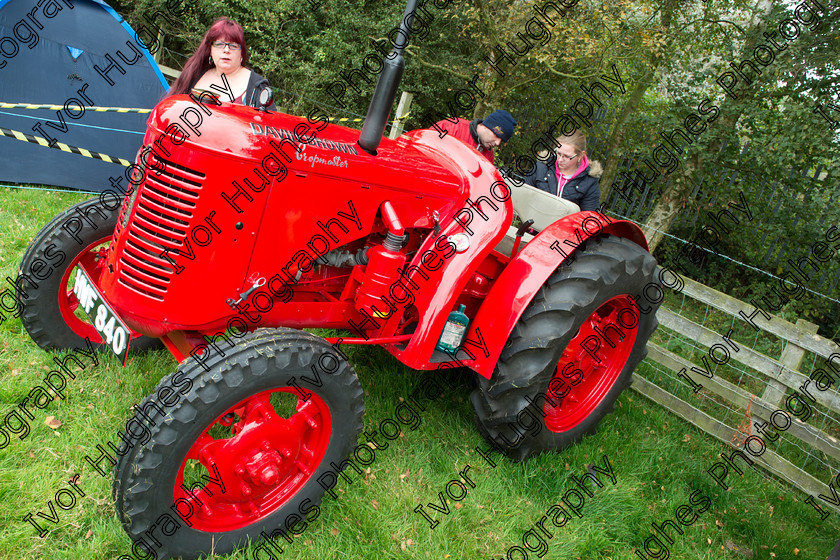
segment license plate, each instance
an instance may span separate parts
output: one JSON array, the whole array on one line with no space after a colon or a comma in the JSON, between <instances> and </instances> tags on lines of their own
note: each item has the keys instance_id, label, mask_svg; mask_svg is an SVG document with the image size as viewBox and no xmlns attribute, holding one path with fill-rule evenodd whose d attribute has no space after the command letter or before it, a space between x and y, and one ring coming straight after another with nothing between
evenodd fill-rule
<instances>
[{"instance_id":1,"label":"license plate","mask_svg":"<svg viewBox=\"0 0 840 560\"><path fill-rule=\"evenodd\" d=\"M77 273L73 290L79 302L82 309L91 321L95 329L100 335L108 348L116 354L122 361L123 365L126 363L131 331L110 307L104 297L83 269L79 266Z\"/></svg>"}]
</instances>

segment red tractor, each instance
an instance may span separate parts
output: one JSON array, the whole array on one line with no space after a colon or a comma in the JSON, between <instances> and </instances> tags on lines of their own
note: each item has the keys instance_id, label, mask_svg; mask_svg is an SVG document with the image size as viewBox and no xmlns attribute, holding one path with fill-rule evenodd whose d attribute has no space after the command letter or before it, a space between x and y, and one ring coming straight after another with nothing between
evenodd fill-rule
<instances>
[{"instance_id":1,"label":"red tractor","mask_svg":"<svg viewBox=\"0 0 840 560\"><path fill-rule=\"evenodd\" d=\"M410 369L429 370L463 365L476 373L471 400L481 435L515 460L567 446L592 431L628 385L656 323L654 309L641 310L636 298L659 281L642 232L632 223L610 219L534 189L509 185L490 162L459 140L422 129L389 141L381 138L405 62L397 51L382 72L361 134L314 116L304 118L203 98L173 95L154 108L125 199L102 197L73 206L46 226L26 250L18 279L26 288L21 322L42 348L83 348L85 338L121 355L163 343L180 364L137 409L136 423L109 452L115 460L113 492L120 521L135 542L157 529L157 558L229 552L320 501L326 489L318 476L350 455L363 428L363 392L339 344L379 344ZM162 520L186 502L196 507L174 538L161 538ZM356 334L335 344L299 329L308 328L348 329ZM540 219L536 236L510 226L519 202L521 217ZM536 434L522 432L523 413L543 422ZM405 32L414 8L411 0L402 23Z\"/></svg>"}]
</instances>

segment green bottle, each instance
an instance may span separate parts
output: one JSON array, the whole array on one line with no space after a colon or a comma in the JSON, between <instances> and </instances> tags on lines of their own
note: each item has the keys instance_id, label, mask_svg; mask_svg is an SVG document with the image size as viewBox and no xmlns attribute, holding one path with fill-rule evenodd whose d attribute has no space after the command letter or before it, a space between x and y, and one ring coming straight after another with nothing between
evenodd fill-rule
<instances>
[{"instance_id":1,"label":"green bottle","mask_svg":"<svg viewBox=\"0 0 840 560\"><path fill-rule=\"evenodd\" d=\"M436 346L437 351L455 353L460 347L467 330L470 321L465 312L465 305L461 304L457 310L450 313L439 340Z\"/></svg>"}]
</instances>

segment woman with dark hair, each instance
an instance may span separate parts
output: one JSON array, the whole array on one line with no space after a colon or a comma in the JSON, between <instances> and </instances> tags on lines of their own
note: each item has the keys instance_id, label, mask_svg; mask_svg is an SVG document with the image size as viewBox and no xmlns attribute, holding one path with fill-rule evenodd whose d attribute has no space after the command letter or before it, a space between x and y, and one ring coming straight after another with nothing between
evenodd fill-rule
<instances>
[{"instance_id":1,"label":"woman with dark hair","mask_svg":"<svg viewBox=\"0 0 840 560\"><path fill-rule=\"evenodd\" d=\"M257 107L260 90L269 86L267 79L246 67L248 60L248 48L245 40L243 28L236 22L225 17L216 20L206 33L196 51L185 64L182 72L170 88L169 95L187 94L194 90L198 92L208 92L224 101Z\"/></svg>"}]
</instances>

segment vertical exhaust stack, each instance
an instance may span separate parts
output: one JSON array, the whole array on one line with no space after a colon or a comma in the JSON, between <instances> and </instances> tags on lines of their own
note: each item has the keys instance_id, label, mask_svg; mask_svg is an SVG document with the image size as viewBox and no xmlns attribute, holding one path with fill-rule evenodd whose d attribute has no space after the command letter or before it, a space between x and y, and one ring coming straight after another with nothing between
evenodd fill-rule
<instances>
[{"instance_id":1,"label":"vertical exhaust stack","mask_svg":"<svg viewBox=\"0 0 840 560\"><path fill-rule=\"evenodd\" d=\"M416 10L417 0L408 0L403 18L399 29L404 41L400 47L396 46L390 55L383 60L384 67L379 76L369 107L358 142L359 146L366 152L375 156L382 138L405 66L403 51L409 40L409 30Z\"/></svg>"}]
</instances>

